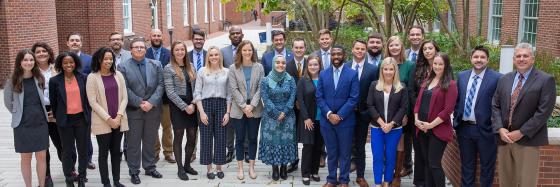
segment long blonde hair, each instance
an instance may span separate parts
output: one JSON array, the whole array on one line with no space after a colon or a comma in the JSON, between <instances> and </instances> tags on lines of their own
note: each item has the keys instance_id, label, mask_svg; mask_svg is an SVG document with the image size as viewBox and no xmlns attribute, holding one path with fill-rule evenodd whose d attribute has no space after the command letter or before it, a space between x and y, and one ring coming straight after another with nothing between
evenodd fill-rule
<instances>
[{"instance_id":1,"label":"long blonde hair","mask_svg":"<svg viewBox=\"0 0 560 187\"><path fill-rule=\"evenodd\" d=\"M209 61L209 57L212 50L216 50L219 56L219 60L218 64L219 66L219 70L217 71L221 71L224 68L223 63L223 56L219 48L215 46L212 46L207 49L208 53L205 60L205 73L209 73L211 72L210 67L211 65Z\"/></svg>"},{"instance_id":2,"label":"long blonde hair","mask_svg":"<svg viewBox=\"0 0 560 187\"><path fill-rule=\"evenodd\" d=\"M186 44L184 42L180 41L174 41L171 47L171 64L174 71L181 81L185 82L185 78L175 56L173 52L177 45L183 45L183 46L185 50L185 56L182 61L183 61L183 65L186 69L189 77L189 82L194 82L196 78L195 73L190 62L190 61L187 51L186 53L187 48Z\"/></svg>"},{"instance_id":3,"label":"long blonde hair","mask_svg":"<svg viewBox=\"0 0 560 187\"><path fill-rule=\"evenodd\" d=\"M398 63L396 64L401 64L405 62L406 60L406 58L404 44L400 37L398 36L392 36L387 40L387 44L385 46L384 53L384 57L390 57L392 56L389 49L390 44L394 42L398 42L399 43L401 47L401 51L399 55L398 54L399 61L395 61Z\"/></svg>"},{"instance_id":4,"label":"long blonde hair","mask_svg":"<svg viewBox=\"0 0 560 187\"><path fill-rule=\"evenodd\" d=\"M386 57L382 62L379 69L379 80L377 81L376 90L379 91L385 91L384 89L386 85L385 84L385 77L383 73L383 69L384 67L389 65L393 66L394 70L395 70L392 83L392 87L395 89L395 93L397 93L403 89L403 86L400 80L398 65L396 59L392 57ZM390 92L390 90L387 91Z\"/></svg>"}]
</instances>

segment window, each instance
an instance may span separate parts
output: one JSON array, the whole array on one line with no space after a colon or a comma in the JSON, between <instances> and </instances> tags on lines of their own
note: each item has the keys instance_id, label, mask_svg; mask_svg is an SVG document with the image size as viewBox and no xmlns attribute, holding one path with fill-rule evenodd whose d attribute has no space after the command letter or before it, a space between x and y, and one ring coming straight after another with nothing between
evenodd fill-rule
<instances>
[{"instance_id":1,"label":"window","mask_svg":"<svg viewBox=\"0 0 560 187\"><path fill-rule=\"evenodd\" d=\"M211 9L210 7L211 13L211 21L215 21L214 14L214 0L211 0Z\"/></svg>"},{"instance_id":2,"label":"window","mask_svg":"<svg viewBox=\"0 0 560 187\"><path fill-rule=\"evenodd\" d=\"M149 4L151 4L152 18L151 22L152 24L152 29L159 29L158 16L158 1L153 1L153 2Z\"/></svg>"},{"instance_id":3,"label":"window","mask_svg":"<svg viewBox=\"0 0 560 187\"><path fill-rule=\"evenodd\" d=\"M193 0L193 24L196 25L198 24L198 20L196 19L198 19L197 12L198 7L197 6L197 0Z\"/></svg>"},{"instance_id":4,"label":"window","mask_svg":"<svg viewBox=\"0 0 560 187\"><path fill-rule=\"evenodd\" d=\"M538 9L539 4L539 0L522 0L521 11L520 16L520 23L518 40L521 42L526 42L536 46L537 30L538 17L539 7Z\"/></svg>"},{"instance_id":5,"label":"window","mask_svg":"<svg viewBox=\"0 0 560 187\"><path fill-rule=\"evenodd\" d=\"M222 5L221 0L218 1L219 9L219 20L223 20L222 9Z\"/></svg>"},{"instance_id":6,"label":"window","mask_svg":"<svg viewBox=\"0 0 560 187\"><path fill-rule=\"evenodd\" d=\"M189 5L188 7L189 0L183 0L183 22L184 26L188 26L189 24Z\"/></svg>"},{"instance_id":7,"label":"window","mask_svg":"<svg viewBox=\"0 0 560 187\"><path fill-rule=\"evenodd\" d=\"M489 18L488 39L491 43L498 44L499 44L501 33L502 18L502 14L503 0L492 0L490 4L489 12L490 14Z\"/></svg>"},{"instance_id":8,"label":"window","mask_svg":"<svg viewBox=\"0 0 560 187\"><path fill-rule=\"evenodd\" d=\"M167 24L167 28L173 28L172 15L172 11L171 6L172 2L171 0L167 0L166 5L166 12Z\"/></svg>"},{"instance_id":9,"label":"window","mask_svg":"<svg viewBox=\"0 0 560 187\"><path fill-rule=\"evenodd\" d=\"M208 23L208 0L203 0L204 2L204 17L205 23Z\"/></svg>"},{"instance_id":10,"label":"window","mask_svg":"<svg viewBox=\"0 0 560 187\"><path fill-rule=\"evenodd\" d=\"M131 0L123 0L123 26L124 30L123 32L125 35L133 33L132 32L132 25L131 6Z\"/></svg>"}]
</instances>

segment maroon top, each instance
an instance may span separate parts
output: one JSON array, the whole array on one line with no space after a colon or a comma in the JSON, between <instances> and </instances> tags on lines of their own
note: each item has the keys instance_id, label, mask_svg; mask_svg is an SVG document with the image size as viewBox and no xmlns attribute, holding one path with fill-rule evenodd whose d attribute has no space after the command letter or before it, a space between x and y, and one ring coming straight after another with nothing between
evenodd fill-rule
<instances>
[{"instance_id":1,"label":"maroon top","mask_svg":"<svg viewBox=\"0 0 560 187\"><path fill-rule=\"evenodd\" d=\"M455 81L451 80L448 90L445 92L440 89L439 85L432 89L432 95L430 101L430 105L428 115L428 122L432 122L434 120L438 117L444 121L437 126L432 129L432 131L436 137L443 141L450 142L453 138L453 133L450 116L454 111L458 93L457 87ZM420 109L421 100L425 87L422 87L419 92L414 109L414 113L418 113ZM416 128L416 133L418 133L420 129Z\"/></svg>"},{"instance_id":2,"label":"maroon top","mask_svg":"<svg viewBox=\"0 0 560 187\"><path fill-rule=\"evenodd\" d=\"M118 100L118 85L114 76L115 75L111 75L109 76L102 76L101 75L105 90L106 102L107 100L108 114L112 117L110 118L115 118L118 112L118 106L120 102Z\"/></svg>"}]
</instances>

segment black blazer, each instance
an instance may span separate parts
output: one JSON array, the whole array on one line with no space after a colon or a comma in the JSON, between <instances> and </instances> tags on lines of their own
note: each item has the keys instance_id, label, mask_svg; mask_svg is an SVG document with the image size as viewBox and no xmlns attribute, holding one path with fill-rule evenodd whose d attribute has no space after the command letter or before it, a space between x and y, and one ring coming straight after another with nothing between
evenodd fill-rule
<instances>
[{"instance_id":1,"label":"black blazer","mask_svg":"<svg viewBox=\"0 0 560 187\"><path fill-rule=\"evenodd\" d=\"M319 131L319 124L315 124L316 127L314 131L310 131L305 128L304 121L311 118L314 122L319 120L316 120L317 110L317 105L315 93L316 93L316 89L314 84L312 80L308 78L303 78L298 81L297 88L297 101L300 105L298 127L299 133L300 131L299 138L299 142L305 144L313 144L314 142L315 131Z\"/></svg>"},{"instance_id":2,"label":"black blazer","mask_svg":"<svg viewBox=\"0 0 560 187\"><path fill-rule=\"evenodd\" d=\"M287 61L286 65L286 69L287 73L294 77L296 82L299 82L300 77L297 76L297 66L296 62L294 58L291 58L293 59ZM304 58L302 66L302 78L305 73L306 71L307 62L307 59Z\"/></svg>"},{"instance_id":3,"label":"black blazer","mask_svg":"<svg viewBox=\"0 0 560 187\"><path fill-rule=\"evenodd\" d=\"M396 123L393 128L396 128L402 126L402 120L408 109L408 93L406 88L403 83L403 88L397 94L395 92L394 86L391 90L389 97L388 110L387 118ZM376 90L377 81L375 81L370 84L367 100L368 110L371 117L371 122L370 122L373 126L380 127L380 126L377 122L378 117L384 118L384 92Z\"/></svg>"},{"instance_id":4,"label":"black blazer","mask_svg":"<svg viewBox=\"0 0 560 187\"><path fill-rule=\"evenodd\" d=\"M64 77L64 73L59 73L59 74L51 78L49 82L49 97L51 106L54 116L56 120L56 124L62 127L68 127L67 122L67 108L65 82ZM87 76L79 72L74 74L77 80L80 91L80 95L82 103L83 112L87 125L90 125L90 120L91 114L86 92L86 84Z\"/></svg>"}]
</instances>

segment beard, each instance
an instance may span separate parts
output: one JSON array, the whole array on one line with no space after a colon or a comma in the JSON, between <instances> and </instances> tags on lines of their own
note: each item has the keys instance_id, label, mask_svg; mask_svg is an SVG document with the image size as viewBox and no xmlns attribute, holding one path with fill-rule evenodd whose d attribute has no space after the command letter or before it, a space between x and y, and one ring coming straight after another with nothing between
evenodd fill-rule
<instances>
[{"instance_id":1,"label":"beard","mask_svg":"<svg viewBox=\"0 0 560 187\"><path fill-rule=\"evenodd\" d=\"M156 44L152 41L150 42L152 47L156 48L160 48L162 44L161 40L158 44Z\"/></svg>"},{"instance_id":2,"label":"beard","mask_svg":"<svg viewBox=\"0 0 560 187\"><path fill-rule=\"evenodd\" d=\"M373 52L372 50L368 50L368 54L372 57L376 57L382 53L382 51L380 50L376 51L378 52Z\"/></svg>"}]
</instances>

